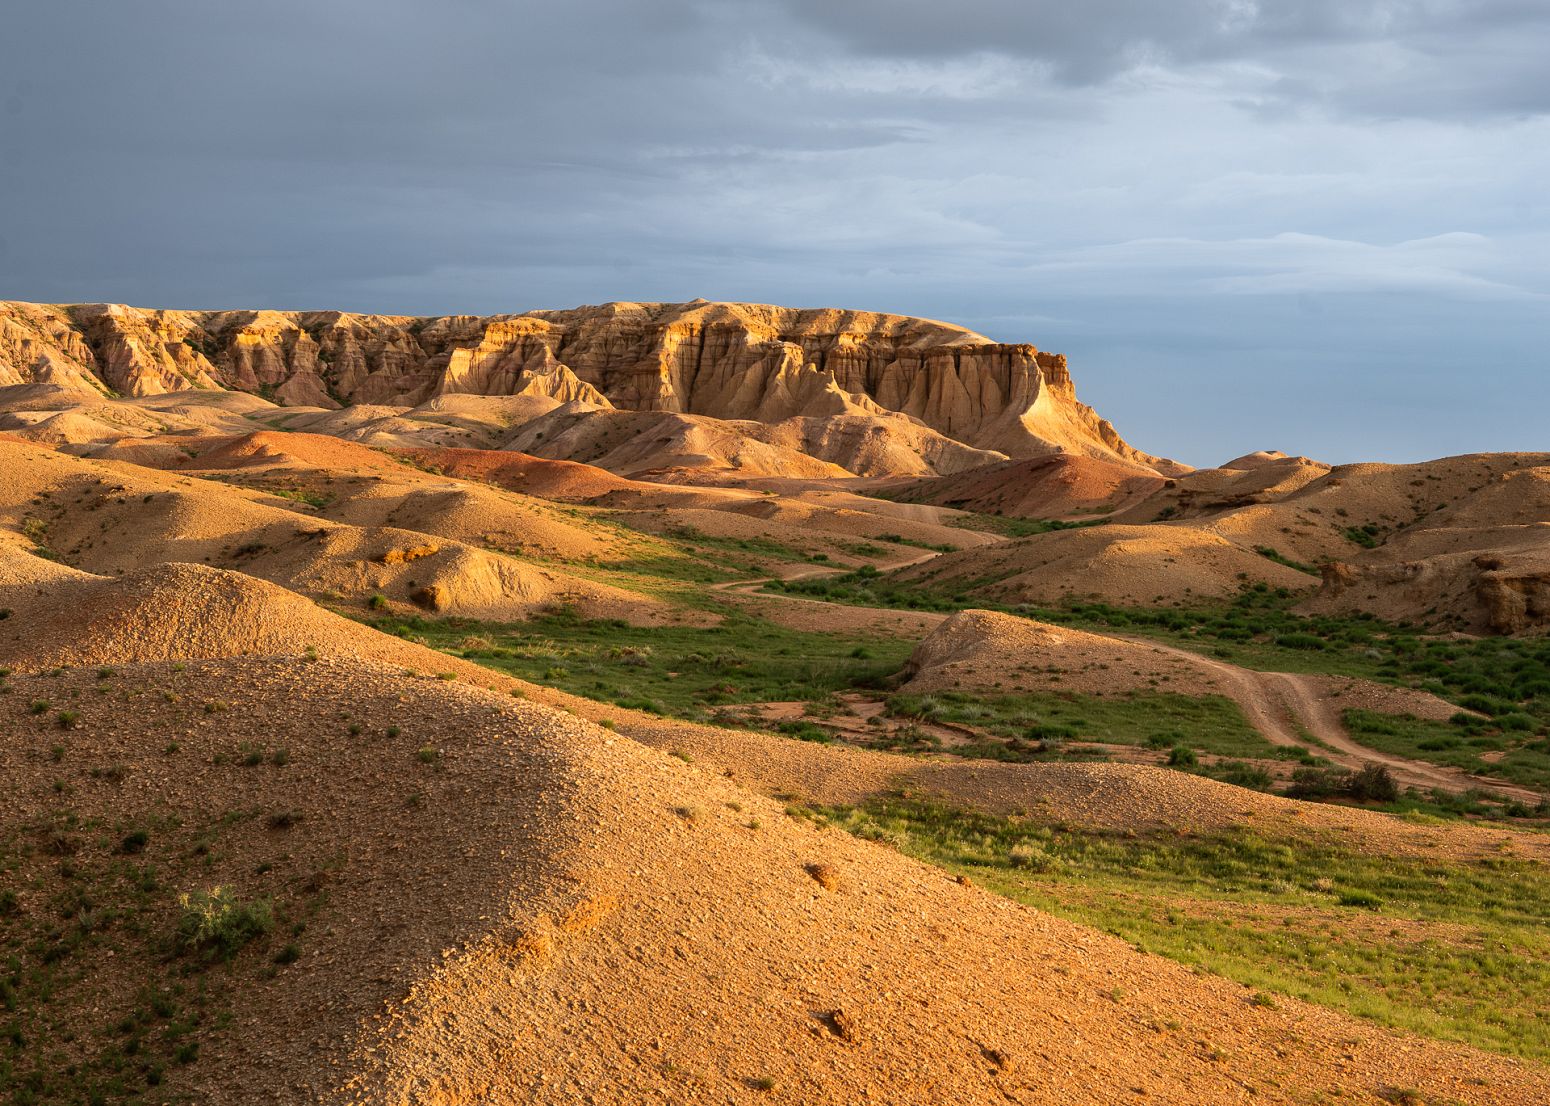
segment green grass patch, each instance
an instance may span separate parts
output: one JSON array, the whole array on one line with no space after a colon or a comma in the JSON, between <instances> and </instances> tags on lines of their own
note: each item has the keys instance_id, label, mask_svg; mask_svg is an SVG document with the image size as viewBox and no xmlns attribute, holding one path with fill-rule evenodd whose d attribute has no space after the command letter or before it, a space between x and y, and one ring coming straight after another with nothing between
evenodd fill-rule
<instances>
[{"instance_id":1,"label":"green grass patch","mask_svg":"<svg viewBox=\"0 0 1550 1106\"><path fill-rule=\"evenodd\" d=\"M1103 519L1072 521L1056 519L1032 519L972 512L964 516L953 519L951 525L960 528L1001 535L1010 538L1021 538L1061 530L1084 528L1103 524Z\"/></svg>"},{"instance_id":2,"label":"green grass patch","mask_svg":"<svg viewBox=\"0 0 1550 1106\"><path fill-rule=\"evenodd\" d=\"M1310 565L1287 558L1272 547L1264 546L1255 546L1255 552L1273 562L1306 574L1314 576L1321 576L1320 570Z\"/></svg>"},{"instance_id":3,"label":"green grass patch","mask_svg":"<svg viewBox=\"0 0 1550 1106\"><path fill-rule=\"evenodd\" d=\"M956 547L950 544L942 543L932 543L910 538L894 533L877 535L877 540L894 544L938 552L952 552Z\"/></svg>"},{"instance_id":4,"label":"green grass patch","mask_svg":"<svg viewBox=\"0 0 1550 1106\"><path fill-rule=\"evenodd\" d=\"M689 583L711 584L759 576L765 571L757 563L741 560L727 561L724 557L709 561L705 556L686 552L665 552L659 554L598 563L597 567L605 571ZM566 566L567 570L574 571L573 566Z\"/></svg>"},{"instance_id":5,"label":"green grass patch","mask_svg":"<svg viewBox=\"0 0 1550 1106\"><path fill-rule=\"evenodd\" d=\"M1386 623L1369 616L1303 616L1290 609L1300 598L1287 589L1260 584L1248 586L1229 604L1212 608L1122 608L1099 602L1075 603L1060 607L1000 603L972 594L979 581L959 581L950 590L910 583L868 567L839 576L771 584L768 589L836 602L887 608L948 611L971 607L996 610L1058 624L1154 638L1257 670L1353 676L1420 688L1519 728L1520 733L1550 736L1550 638L1454 638L1431 634L1413 625Z\"/></svg>"},{"instance_id":6,"label":"green grass patch","mask_svg":"<svg viewBox=\"0 0 1550 1106\"><path fill-rule=\"evenodd\" d=\"M1027 693L1012 695L981 695L948 691L931 694L895 694L888 699L888 713L898 717L970 726L996 736L1034 741L1083 739L1116 744L1170 747L1180 745L1205 753L1228 757L1275 758L1279 751L1248 724L1235 702L1216 695L1194 697L1170 693L1141 693L1111 698L1071 693Z\"/></svg>"},{"instance_id":7,"label":"green grass patch","mask_svg":"<svg viewBox=\"0 0 1550 1106\"><path fill-rule=\"evenodd\" d=\"M1294 996L1388 1026L1542 1061L1550 1057L1550 910L1550 873L1541 865L1501 857L1470 863L1366 855L1334 845L1261 837L1247 830L1202 837L1120 835L1062 829L895 797L863 808L825 808L813 816L973 879L982 886L1051 913L1097 927L1153 952L1266 992Z\"/></svg>"},{"instance_id":8,"label":"green grass patch","mask_svg":"<svg viewBox=\"0 0 1550 1106\"><path fill-rule=\"evenodd\" d=\"M618 620L587 620L562 610L523 623L499 624L467 620L377 619L374 626L517 677L629 708L703 721L715 721L720 707L742 703L813 700L854 686L872 686L901 668L914 643L902 639L796 631L732 612L716 627L633 627Z\"/></svg>"},{"instance_id":9,"label":"green grass patch","mask_svg":"<svg viewBox=\"0 0 1550 1106\"><path fill-rule=\"evenodd\" d=\"M1356 741L1380 751L1461 769L1471 773L1491 775L1543 791L1550 791L1550 740L1531 731L1508 729L1499 724L1462 714L1453 722L1428 721L1405 715L1391 715L1354 709L1343 712L1344 725ZM1500 758L1489 762L1481 758L1484 753L1501 753Z\"/></svg>"},{"instance_id":10,"label":"green grass patch","mask_svg":"<svg viewBox=\"0 0 1550 1106\"><path fill-rule=\"evenodd\" d=\"M699 551L717 551L748 554L754 556L784 562L800 562L808 560L809 552L788 544L762 537L742 538L725 537L709 535L689 526L675 526L666 531L666 536L683 545Z\"/></svg>"}]
</instances>

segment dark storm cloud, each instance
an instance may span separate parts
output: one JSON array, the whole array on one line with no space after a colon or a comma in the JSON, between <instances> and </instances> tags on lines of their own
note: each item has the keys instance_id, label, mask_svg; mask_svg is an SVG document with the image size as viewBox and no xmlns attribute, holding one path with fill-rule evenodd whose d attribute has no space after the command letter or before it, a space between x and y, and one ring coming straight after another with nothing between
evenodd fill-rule
<instances>
[{"instance_id":1,"label":"dark storm cloud","mask_svg":"<svg viewBox=\"0 0 1550 1106\"><path fill-rule=\"evenodd\" d=\"M858 52L928 58L988 51L1039 61L1058 81L1082 85L1101 83L1140 67L1236 62L1268 67L1280 75L1265 94L1276 101L1383 115L1521 114L1550 111L1550 67L1544 64L1543 44L1550 31L1550 6L1531 0L1171 0L1088 0L1081 4L1020 0L961 0L950 5L927 0L781 0L799 20L829 32Z\"/></svg>"},{"instance_id":2,"label":"dark storm cloud","mask_svg":"<svg viewBox=\"0 0 1550 1106\"><path fill-rule=\"evenodd\" d=\"M1082 392L1142 445L1203 462L1269 445L1341 458L1534 445L1547 388L1543 349L1550 249L1547 9L1543 3L1090 0L1083 4L854 0L585 0L557 5L493 0L277 0L259 6L192 0L25 0L6 11L0 55L0 297L191 306L331 307L405 312L496 311L622 299L720 298L881 308L944 318L1072 354ZM1250 403L1231 420L1189 405L1206 388ZM1372 405L1384 394L1418 414L1388 431ZM1473 363L1474 387L1458 390L1459 364Z\"/></svg>"}]
</instances>

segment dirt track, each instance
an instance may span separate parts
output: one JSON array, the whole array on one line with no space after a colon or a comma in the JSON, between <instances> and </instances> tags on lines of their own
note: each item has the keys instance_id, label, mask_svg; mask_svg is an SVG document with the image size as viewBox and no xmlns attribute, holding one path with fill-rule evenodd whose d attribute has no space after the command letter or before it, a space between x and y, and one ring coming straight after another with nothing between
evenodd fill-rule
<instances>
[{"instance_id":1,"label":"dirt track","mask_svg":"<svg viewBox=\"0 0 1550 1106\"><path fill-rule=\"evenodd\" d=\"M1206 668L1225 682L1227 691L1265 738L1276 745L1309 749L1344 767L1356 768L1371 762L1385 765L1401 785L1457 791L1481 786L1510 797L1536 803L1543 798L1536 792L1505 782L1474 776L1464 771L1385 753L1352 740L1326 701L1319 696L1306 677L1294 673L1260 672L1235 666L1148 638L1126 637ZM1303 737L1303 731L1315 738L1312 743Z\"/></svg>"},{"instance_id":2,"label":"dirt track","mask_svg":"<svg viewBox=\"0 0 1550 1106\"><path fill-rule=\"evenodd\" d=\"M1385 753L1354 741L1340 722L1336 713L1306 677L1294 673L1262 672L1236 666L1150 638L1126 635L1111 635L1118 639L1149 646L1208 671L1223 682L1225 692L1241 707L1250 723L1270 742L1283 747L1307 749L1343 767L1354 769L1373 762L1387 767L1401 787L1434 788L1457 792L1480 787L1510 798L1537 804L1544 798L1538 792L1497 779L1473 775L1461 770ZM823 599L761 591L768 579L730 581L713 586L718 590L833 608L837 614L863 611L879 615L900 613L890 609L835 604ZM782 578L789 581L842 573L842 569L825 566L801 569ZM888 566L891 570L921 564L940 554L928 552ZM913 612L922 623L939 624L948 616L929 612Z\"/></svg>"}]
</instances>

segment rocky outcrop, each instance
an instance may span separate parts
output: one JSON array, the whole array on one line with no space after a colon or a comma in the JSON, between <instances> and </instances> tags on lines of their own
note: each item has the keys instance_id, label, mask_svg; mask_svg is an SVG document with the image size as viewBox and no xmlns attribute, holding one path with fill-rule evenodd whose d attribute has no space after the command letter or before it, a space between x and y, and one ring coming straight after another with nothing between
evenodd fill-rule
<instances>
[{"instance_id":1,"label":"rocky outcrop","mask_svg":"<svg viewBox=\"0 0 1550 1106\"><path fill-rule=\"evenodd\" d=\"M1540 557L1538 564L1530 565L1505 563L1503 558L1488 555L1475 558L1473 565L1481 570L1476 582L1476 592L1485 610L1488 627L1496 633L1511 634L1550 626L1550 561Z\"/></svg>"},{"instance_id":2,"label":"rocky outcrop","mask_svg":"<svg viewBox=\"0 0 1550 1106\"><path fill-rule=\"evenodd\" d=\"M137 310L116 305L58 306L0 303L0 383L47 382L138 397L185 389L223 388L251 392L284 404L327 407L361 404L410 407L442 395L534 395L586 406L776 424L841 416L899 417L981 452L1020 458L1062 453L1120 459L1171 472L1178 466L1133 450L1106 421L1077 401L1064 357L1024 344L997 344L961 327L917 318L864 312L696 302L685 304L622 303L519 315L422 318L323 312Z\"/></svg>"},{"instance_id":3,"label":"rocky outcrop","mask_svg":"<svg viewBox=\"0 0 1550 1106\"><path fill-rule=\"evenodd\" d=\"M1467 632L1511 635L1550 630L1550 553L1546 553L1550 533L1516 539L1516 547L1480 553L1460 552L1398 562L1334 563L1323 566L1323 586L1306 607L1315 613L1371 612L1388 619L1442 625ZM1540 525L1533 530L1550 531L1550 526Z\"/></svg>"}]
</instances>

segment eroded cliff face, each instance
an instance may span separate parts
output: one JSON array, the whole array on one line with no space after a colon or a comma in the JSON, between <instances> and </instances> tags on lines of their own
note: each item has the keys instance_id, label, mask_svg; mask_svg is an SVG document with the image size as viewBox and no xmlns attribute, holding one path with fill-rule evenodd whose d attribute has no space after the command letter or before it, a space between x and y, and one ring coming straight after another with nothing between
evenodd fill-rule
<instances>
[{"instance_id":1,"label":"eroded cliff face","mask_svg":"<svg viewBox=\"0 0 1550 1106\"><path fill-rule=\"evenodd\" d=\"M901 414L960 443L1016 458L1060 452L1119 457L1171 472L1177 467L1132 449L1105 420L1077 401L1064 357L1024 344L997 344L962 328L918 318L828 309L807 310L699 301L687 304L623 303L507 316L422 318L318 312L140 310L113 305L0 304L0 384L40 381L137 397L193 388L226 388L255 393L285 404L330 407L354 404L411 406L444 394L537 395L589 406L777 423L785 420Z\"/></svg>"}]
</instances>

